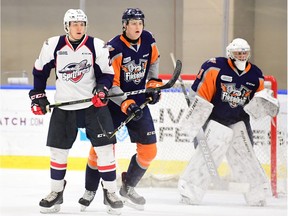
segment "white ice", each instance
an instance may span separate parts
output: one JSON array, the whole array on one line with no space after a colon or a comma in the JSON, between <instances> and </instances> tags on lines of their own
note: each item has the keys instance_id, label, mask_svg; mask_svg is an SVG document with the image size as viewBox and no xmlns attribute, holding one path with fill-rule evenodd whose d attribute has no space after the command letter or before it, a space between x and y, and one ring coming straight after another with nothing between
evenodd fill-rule
<instances>
[{"instance_id":1,"label":"white ice","mask_svg":"<svg viewBox=\"0 0 288 216\"><path fill-rule=\"evenodd\" d=\"M268 197L267 201L268 205L265 207L250 207L246 205L244 200L243 195L229 192L209 191L205 196L202 204L197 206L186 205L179 203L179 195L176 188L137 188L138 192L146 197L147 203L144 211L138 211L124 206L122 212L122 216L133 216L137 215L142 216L217 216L287 216L287 200L285 196L277 198ZM41 198L45 197L50 191L49 170L26 170L0 169L0 216L12 216L17 215L30 216L41 215L38 204ZM72 171L68 170L66 175L67 185L64 194L64 202L59 213L51 215L83 215L88 216L92 215L96 216L107 215L103 201L102 189L99 190L91 206L87 208L85 212L80 212L80 207L77 200L82 196L84 190L84 179L85 175L83 171Z\"/></svg>"}]
</instances>

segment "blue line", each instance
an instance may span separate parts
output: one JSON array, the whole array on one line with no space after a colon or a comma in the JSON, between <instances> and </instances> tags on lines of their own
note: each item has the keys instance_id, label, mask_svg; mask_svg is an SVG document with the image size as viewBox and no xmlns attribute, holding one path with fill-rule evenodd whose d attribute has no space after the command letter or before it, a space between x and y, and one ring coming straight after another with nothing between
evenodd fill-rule
<instances>
[{"instance_id":1,"label":"blue line","mask_svg":"<svg viewBox=\"0 0 288 216\"><path fill-rule=\"evenodd\" d=\"M17 90L30 90L34 87L31 85L0 85L0 89ZM165 92L182 92L182 88L171 88L169 89L162 90ZM287 89L279 89L277 93L280 94L287 95ZM54 90L56 89L55 86L47 86L46 89L49 90ZM188 87L187 90L188 92Z\"/></svg>"},{"instance_id":2,"label":"blue line","mask_svg":"<svg viewBox=\"0 0 288 216\"><path fill-rule=\"evenodd\" d=\"M33 87L32 85L2 85L1 84L0 89L16 90L28 90L26 89L30 90L34 88ZM49 90L55 90L55 86L47 86L46 89Z\"/></svg>"},{"instance_id":3,"label":"blue line","mask_svg":"<svg viewBox=\"0 0 288 216\"><path fill-rule=\"evenodd\" d=\"M279 89L277 93L280 94L286 94L287 96L287 89L281 89L280 91Z\"/></svg>"}]
</instances>

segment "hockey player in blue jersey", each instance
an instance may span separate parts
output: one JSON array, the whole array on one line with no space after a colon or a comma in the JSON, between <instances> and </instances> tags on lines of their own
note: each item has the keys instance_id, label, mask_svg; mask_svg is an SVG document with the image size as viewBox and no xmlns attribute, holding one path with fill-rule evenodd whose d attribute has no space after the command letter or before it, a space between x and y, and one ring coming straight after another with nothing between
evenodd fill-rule
<instances>
[{"instance_id":1,"label":"hockey player in blue jersey","mask_svg":"<svg viewBox=\"0 0 288 216\"><path fill-rule=\"evenodd\" d=\"M159 52L154 38L150 32L144 30L144 14L139 8L129 8L123 12L122 21L123 33L110 40L108 44L110 51L110 56L115 73L113 85L108 94L114 94L147 88L154 88L162 85L162 80L158 78L159 66ZM123 197L124 203L137 209L143 209L146 202L145 198L136 192L135 188L148 168L150 164L155 157L157 152L156 143L156 136L153 122L148 106L144 107L143 110L139 107L146 99L151 98L150 104L154 104L159 101L161 92L158 91L150 93L126 96L111 99L108 105L112 115L114 126L117 127L129 116L134 113L135 115L134 119L127 124L128 132L130 136L131 142L136 143L136 153L132 157L127 172L122 172L122 185L120 189L120 195ZM94 150L91 149L86 170L86 181L85 186L86 190L83 196L78 202L85 207L89 206L95 195L100 177L98 171L99 167L95 162L96 155Z\"/></svg>"},{"instance_id":2,"label":"hockey player in blue jersey","mask_svg":"<svg viewBox=\"0 0 288 216\"><path fill-rule=\"evenodd\" d=\"M66 183L65 177L67 166L67 161L69 150L72 146L77 136L78 128L86 128L86 134L98 156L97 160L99 173L102 179L104 195L104 204L114 209L119 210L123 207L123 203L116 194L117 187L116 182L116 167L113 144L116 142L115 138L109 139L103 135L98 122L97 117L106 131L114 131L112 119L107 104L105 97L111 87L114 76L114 72L109 60L109 52L102 40L86 35L88 21L87 17L83 11L79 9L70 9L65 13L64 20L64 28L66 35L52 37L45 41L38 59L36 61L33 69L34 83L34 87L29 93L30 99L32 100L31 109L34 114L39 115L45 115L49 109L49 102L45 93L46 83L52 69L55 69L56 77L56 85L55 102L60 103L68 101L80 100L88 98L92 98L92 102L89 102L58 107L54 108L51 116L47 140L47 144L50 148L50 161L51 193L40 201L41 212L45 213L58 212L63 201L63 193Z\"/></svg>"},{"instance_id":3,"label":"hockey player in blue jersey","mask_svg":"<svg viewBox=\"0 0 288 216\"><path fill-rule=\"evenodd\" d=\"M222 57L213 58L207 61L202 65L195 81L192 85L191 100L191 105L184 116L182 124L182 129L193 139L203 127L206 135L207 145L211 152L211 155L204 152L197 135L196 145L198 143L197 148L188 165L180 177L178 186L182 201L187 204L200 204L205 193L212 179L217 177L217 175L211 175L205 157L212 157L210 161L215 164L217 173L217 169L225 155L232 172L233 180L238 183L244 183L249 185L249 190L244 193L245 199L248 205L255 206L264 206L266 202L265 195L268 181L260 164L257 159L252 147L253 143L253 137L250 122L250 116L258 118L268 115L273 117L277 115L279 108L279 103L271 94L271 90L264 89L264 77L260 69L249 61L250 57L250 46L246 40L239 38L235 38L226 48L228 58Z\"/></svg>"}]
</instances>

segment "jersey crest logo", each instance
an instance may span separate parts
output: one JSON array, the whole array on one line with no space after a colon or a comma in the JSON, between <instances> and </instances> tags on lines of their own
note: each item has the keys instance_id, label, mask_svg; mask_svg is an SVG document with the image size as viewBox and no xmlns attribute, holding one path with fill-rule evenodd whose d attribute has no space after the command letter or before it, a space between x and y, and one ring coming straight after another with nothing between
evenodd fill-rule
<instances>
[{"instance_id":1,"label":"jersey crest logo","mask_svg":"<svg viewBox=\"0 0 288 216\"><path fill-rule=\"evenodd\" d=\"M62 74L62 80L67 81L71 81L75 83L79 82L83 77L85 73L89 72L91 67L91 64L89 64L88 65L87 60L84 60L79 63L71 63L65 66L63 69L59 70L59 73Z\"/></svg>"},{"instance_id":2,"label":"jersey crest logo","mask_svg":"<svg viewBox=\"0 0 288 216\"><path fill-rule=\"evenodd\" d=\"M224 102L230 103L229 104L231 108L235 108L238 106L244 106L252 91L247 88L246 87L241 85L241 86L238 90L235 83L233 84L221 83L221 87L222 91L221 100Z\"/></svg>"},{"instance_id":3,"label":"jersey crest logo","mask_svg":"<svg viewBox=\"0 0 288 216\"><path fill-rule=\"evenodd\" d=\"M122 69L124 72L124 80L127 82L131 82L133 81L137 86L145 76L147 64L147 60L143 59L140 59L139 64L137 65L134 60L124 65L122 65Z\"/></svg>"}]
</instances>

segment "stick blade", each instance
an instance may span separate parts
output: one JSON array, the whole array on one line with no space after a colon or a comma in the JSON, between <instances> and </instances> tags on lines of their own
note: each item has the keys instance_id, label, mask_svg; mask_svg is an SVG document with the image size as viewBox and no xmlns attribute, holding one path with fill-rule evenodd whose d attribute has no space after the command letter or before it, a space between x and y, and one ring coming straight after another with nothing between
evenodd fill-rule
<instances>
[{"instance_id":1,"label":"stick blade","mask_svg":"<svg viewBox=\"0 0 288 216\"><path fill-rule=\"evenodd\" d=\"M162 89L165 89L173 87L175 83L178 79L181 73L182 67L182 62L179 60L176 61L176 66L173 73L172 78L164 85L158 88Z\"/></svg>"}]
</instances>

